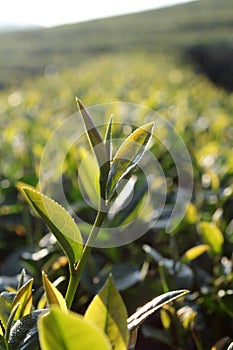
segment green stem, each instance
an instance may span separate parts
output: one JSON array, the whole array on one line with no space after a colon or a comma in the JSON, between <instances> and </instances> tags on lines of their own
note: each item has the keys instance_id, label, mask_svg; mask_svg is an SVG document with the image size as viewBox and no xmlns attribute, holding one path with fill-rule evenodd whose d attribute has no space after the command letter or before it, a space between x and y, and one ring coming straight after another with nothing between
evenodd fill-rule
<instances>
[{"instance_id":1,"label":"green stem","mask_svg":"<svg viewBox=\"0 0 233 350\"><path fill-rule=\"evenodd\" d=\"M84 248L82 256L80 260L76 266L74 266L70 267L70 278L65 298L66 300L67 307L70 309L72 305L76 291L82 275L85 266L88 258L92 249L92 245L94 242L98 234L100 228L106 216L106 212L104 211L98 211L96 218L89 236Z\"/></svg>"}]
</instances>

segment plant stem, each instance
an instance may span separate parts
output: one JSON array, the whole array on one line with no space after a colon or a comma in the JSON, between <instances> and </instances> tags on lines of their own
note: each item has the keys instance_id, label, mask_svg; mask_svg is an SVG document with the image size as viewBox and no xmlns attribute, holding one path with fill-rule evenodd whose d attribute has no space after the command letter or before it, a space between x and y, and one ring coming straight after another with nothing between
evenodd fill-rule
<instances>
[{"instance_id":1,"label":"plant stem","mask_svg":"<svg viewBox=\"0 0 233 350\"><path fill-rule=\"evenodd\" d=\"M76 266L70 266L70 278L67 290L65 300L66 298L67 307L70 309L72 305L75 294L83 272L85 266L88 258L92 249L92 245L94 242L98 234L100 228L106 216L106 212L104 211L99 210L97 214L96 218L89 236L84 248L82 256L80 260Z\"/></svg>"}]
</instances>

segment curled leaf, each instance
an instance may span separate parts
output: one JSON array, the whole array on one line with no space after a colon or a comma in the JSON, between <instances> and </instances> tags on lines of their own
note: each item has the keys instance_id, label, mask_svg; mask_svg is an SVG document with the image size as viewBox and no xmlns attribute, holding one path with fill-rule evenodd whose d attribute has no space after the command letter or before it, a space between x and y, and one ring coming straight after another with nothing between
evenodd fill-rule
<instances>
[{"instance_id":1,"label":"curled leaf","mask_svg":"<svg viewBox=\"0 0 233 350\"><path fill-rule=\"evenodd\" d=\"M128 325L128 329L131 331L138 328L145 320L157 310L165 305L170 302L171 302L180 297L183 296L189 292L188 290L175 290L177 291L173 291L165 293L155 298L151 301L146 304L131 316L129 317L127 321Z\"/></svg>"}]
</instances>

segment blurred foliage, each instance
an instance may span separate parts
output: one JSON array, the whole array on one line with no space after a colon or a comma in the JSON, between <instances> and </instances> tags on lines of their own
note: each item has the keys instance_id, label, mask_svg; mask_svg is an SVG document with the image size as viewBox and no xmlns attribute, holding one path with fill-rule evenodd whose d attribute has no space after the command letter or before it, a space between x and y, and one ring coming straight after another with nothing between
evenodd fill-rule
<instances>
[{"instance_id":1,"label":"blurred foliage","mask_svg":"<svg viewBox=\"0 0 233 350\"><path fill-rule=\"evenodd\" d=\"M160 143L153 145L153 151L162 166L167 182L167 202L160 226L154 227L136 242L120 248L94 249L83 277L74 308L80 312L84 312L91 298L101 288L110 270L130 313L153 297L171 289L188 288L192 291L182 304L177 302L164 308L159 315L153 316L143 327L139 335L138 350L142 341L146 349L153 349L157 346L162 349L226 349L232 340L233 318L232 300L233 296L233 263L232 259L233 237L233 155L232 151L233 131L232 120L233 96L214 86L203 75L195 75L188 65L183 65L172 57L161 54L132 53L100 55L74 69L58 70L39 78L25 81L19 88L2 91L0 95L1 128L0 151L1 162L0 175L0 247L1 271L0 284L1 290L10 285L15 288L18 282L15 277L13 282L10 277L19 274L23 264L26 268L28 277L34 276L36 293L33 302L36 306L43 293L41 288L40 269L44 270L52 281L67 275L67 262L55 240L29 209L15 189L16 181L22 181L35 186L38 182L40 163L44 147L54 129L76 111L75 96L79 96L88 106L98 103L123 101L141 104L162 114L177 128L190 152L194 170L194 188L192 201L182 222L172 234L165 233L166 215L175 197L177 186L177 171L169 153ZM77 175L77 165L82 156L73 147L63 163L63 185L70 203L88 222L92 220L93 214L84 202L78 188ZM143 121L143 116L135 116L133 120L127 114L124 120L140 125ZM62 292L67 281L62 278L59 285Z\"/></svg>"}]
</instances>

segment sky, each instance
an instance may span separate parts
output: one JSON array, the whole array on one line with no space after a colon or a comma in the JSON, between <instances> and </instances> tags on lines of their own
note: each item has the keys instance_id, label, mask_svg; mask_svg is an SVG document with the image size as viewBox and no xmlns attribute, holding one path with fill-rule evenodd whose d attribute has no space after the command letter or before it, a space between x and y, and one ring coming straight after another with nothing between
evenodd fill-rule
<instances>
[{"instance_id":1,"label":"sky","mask_svg":"<svg viewBox=\"0 0 233 350\"><path fill-rule=\"evenodd\" d=\"M25 25L38 25L48 27L70 23L80 22L97 18L101 18L128 13L135 12L167 6L177 3L183 3L188 1L186 0L117 0L113 1L109 0L61 0L41 0L37 1L29 0L4 0L1 2L0 21L0 25L10 24Z\"/></svg>"}]
</instances>

